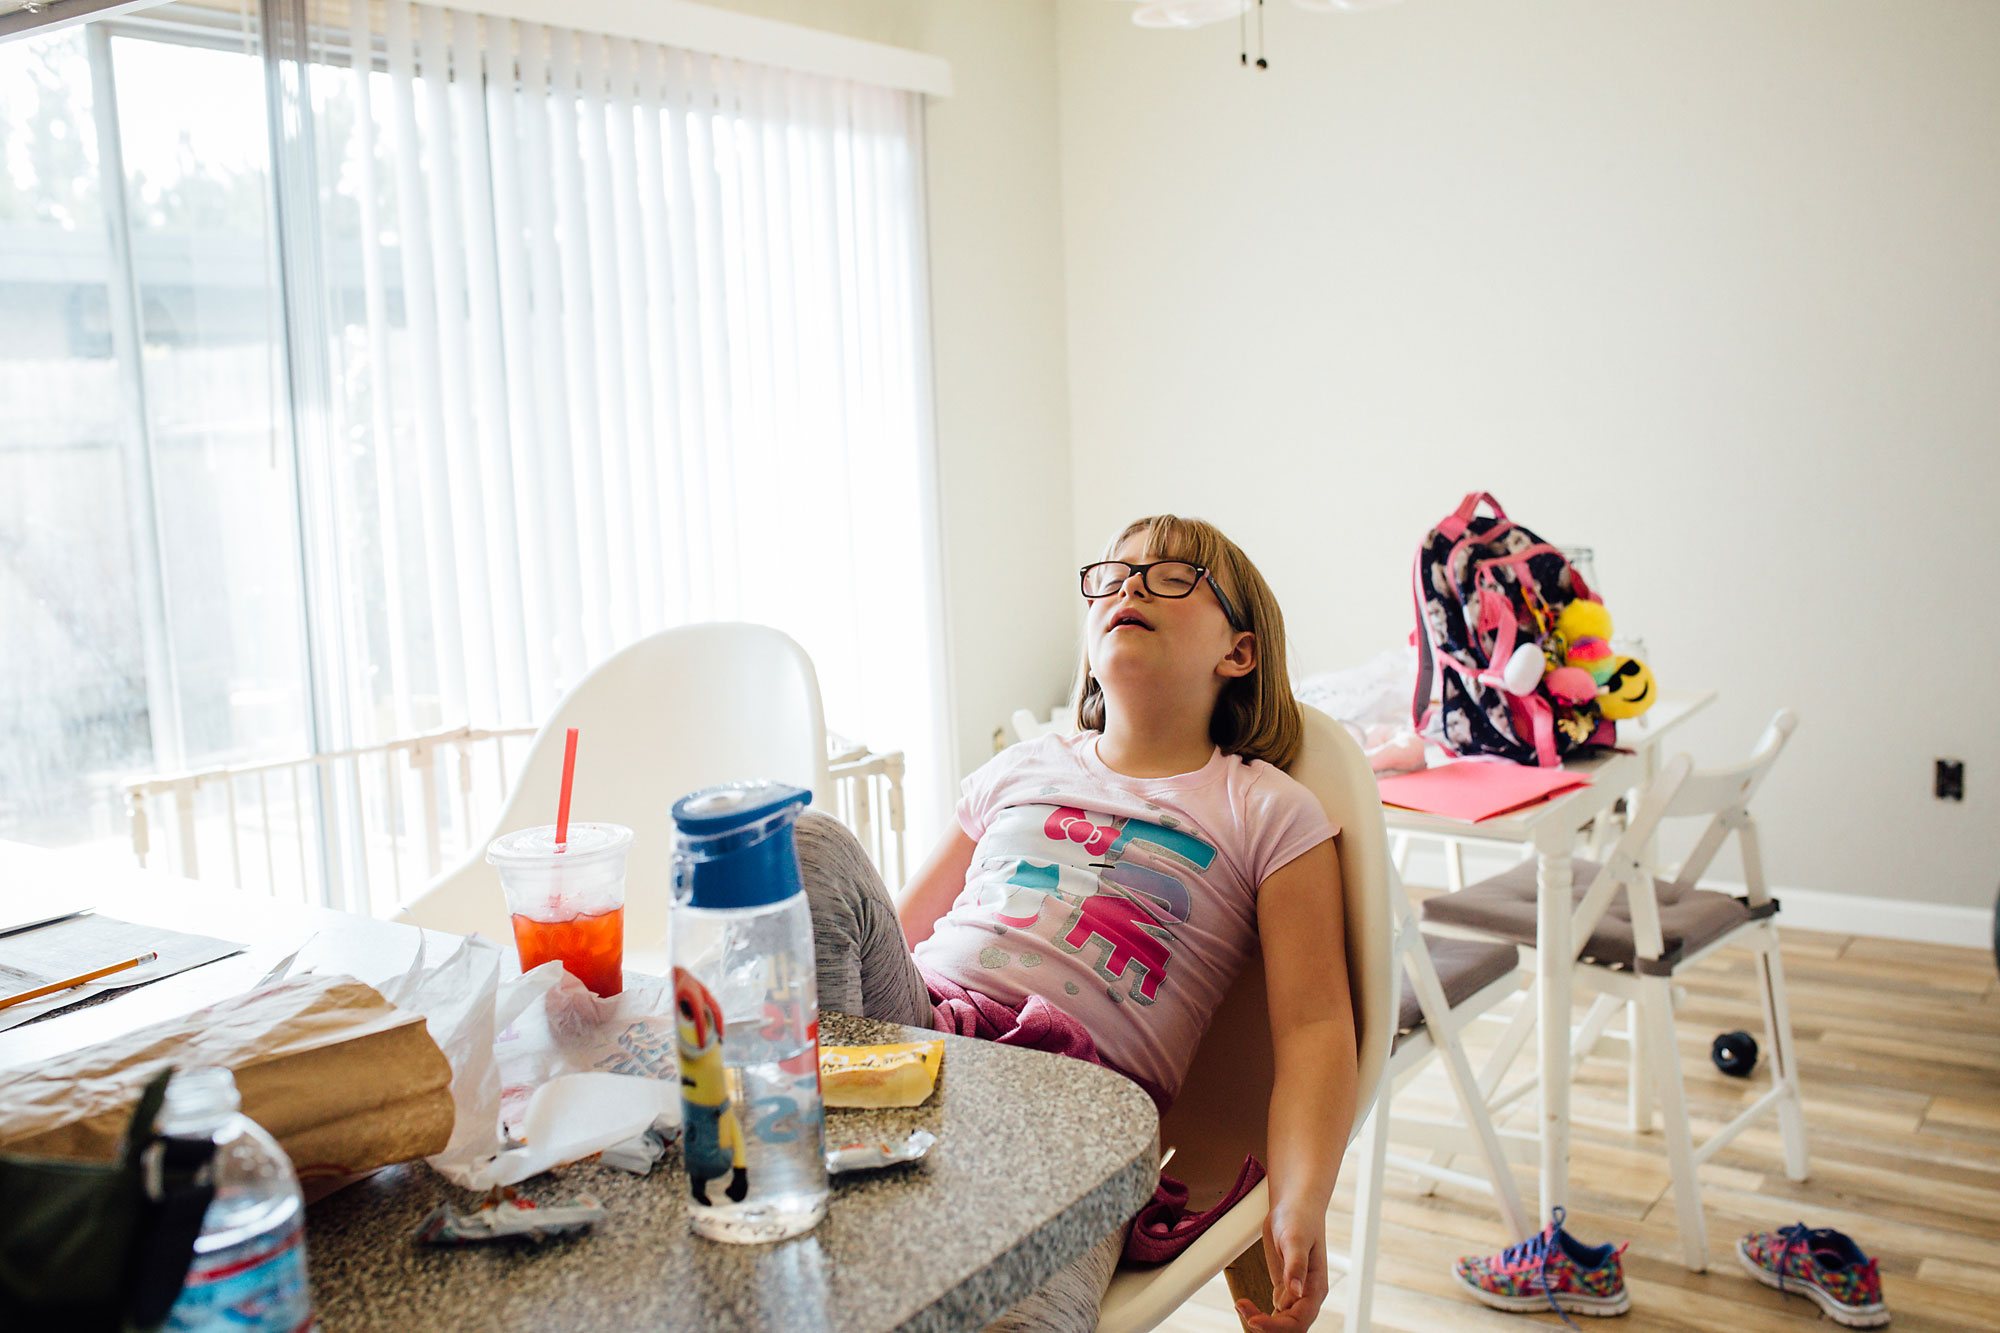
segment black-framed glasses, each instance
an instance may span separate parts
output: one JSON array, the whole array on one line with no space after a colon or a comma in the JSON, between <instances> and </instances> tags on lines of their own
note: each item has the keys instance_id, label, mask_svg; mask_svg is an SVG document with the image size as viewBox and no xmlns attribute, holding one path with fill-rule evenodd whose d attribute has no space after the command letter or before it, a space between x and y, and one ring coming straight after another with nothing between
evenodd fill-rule
<instances>
[{"instance_id":1,"label":"black-framed glasses","mask_svg":"<svg viewBox=\"0 0 2000 1333\"><path fill-rule=\"evenodd\" d=\"M1165 560L1142 564L1111 560L1095 562L1080 568L1081 591L1085 598L1093 600L1116 593L1135 573L1140 576L1143 588L1151 596L1167 599L1190 597L1203 582L1209 586L1232 627L1241 630L1244 626L1234 607L1206 567L1179 560Z\"/></svg>"}]
</instances>

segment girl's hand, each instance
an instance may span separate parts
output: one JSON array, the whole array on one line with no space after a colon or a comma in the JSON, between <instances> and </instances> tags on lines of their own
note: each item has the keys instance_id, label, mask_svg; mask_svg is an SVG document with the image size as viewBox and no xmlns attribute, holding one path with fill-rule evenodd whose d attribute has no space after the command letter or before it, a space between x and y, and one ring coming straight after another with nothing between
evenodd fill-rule
<instances>
[{"instance_id":1,"label":"girl's hand","mask_svg":"<svg viewBox=\"0 0 2000 1333\"><path fill-rule=\"evenodd\" d=\"M1267 1216L1264 1231L1265 1256L1273 1281L1273 1311L1267 1314L1258 1311L1253 1303L1245 1299L1236 1303L1236 1311L1252 1333L1301 1333L1312 1325L1328 1292L1324 1216L1302 1217L1281 1205Z\"/></svg>"}]
</instances>

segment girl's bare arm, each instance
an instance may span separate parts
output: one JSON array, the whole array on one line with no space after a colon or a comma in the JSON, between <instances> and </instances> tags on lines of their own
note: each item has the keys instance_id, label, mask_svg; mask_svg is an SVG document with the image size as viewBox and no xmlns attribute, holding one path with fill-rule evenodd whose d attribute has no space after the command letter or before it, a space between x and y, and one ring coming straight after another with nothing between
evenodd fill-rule
<instances>
[{"instance_id":1,"label":"girl's bare arm","mask_svg":"<svg viewBox=\"0 0 2000 1333\"><path fill-rule=\"evenodd\" d=\"M1276 1292L1273 1311L1252 1321L1257 1330L1303 1329L1311 1325L1327 1292L1325 1216L1356 1112L1357 1047L1346 959L1342 887L1335 845L1330 839L1281 868L1260 886L1258 911L1276 1068L1268 1122L1271 1209L1264 1240Z\"/></svg>"}]
</instances>

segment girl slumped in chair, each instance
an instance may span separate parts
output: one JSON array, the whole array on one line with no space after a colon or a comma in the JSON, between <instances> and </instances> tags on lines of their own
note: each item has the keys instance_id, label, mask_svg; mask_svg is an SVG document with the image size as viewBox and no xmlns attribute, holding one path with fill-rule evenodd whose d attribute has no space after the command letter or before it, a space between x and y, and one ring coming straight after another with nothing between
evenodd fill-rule
<instances>
[{"instance_id":1,"label":"girl slumped in chair","mask_svg":"<svg viewBox=\"0 0 2000 1333\"><path fill-rule=\"evenodd\" d=\"M1264 953L1276 1069L1268 1122L1270 1205L1264 1244L1276 1291L1272 1313L1238 1307L1257 1329L1306 1328L1327 1293L1324 1217L1355 1109L1356 1043L1345 960L1343 908L1333 829L1315 796L1283 771L1298 754L1303 725L1285 673L1283 620L1269 586L1241 550L1210 523L1167 515L1135 521L1080 576L1087 609L1075 731L1016 744L965 779L954 826L893 902L850 834L823 814L801 822L798 840L815 922L820 1006L890 1021L993 1036L995 1014L1059 1030L1169 1106L1210 1017L1253 948ZM1091 1329L1123 1244L1115 1235L1007 1313L995 1327Z\"/></svg>"}]
</instances>

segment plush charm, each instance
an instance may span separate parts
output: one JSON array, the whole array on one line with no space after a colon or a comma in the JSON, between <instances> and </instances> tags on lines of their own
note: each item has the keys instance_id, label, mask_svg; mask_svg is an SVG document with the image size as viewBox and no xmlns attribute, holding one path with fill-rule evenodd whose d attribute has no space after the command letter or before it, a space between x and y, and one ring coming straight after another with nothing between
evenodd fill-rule
<instances>
[{"instance_id":1,"label":"plush charm","mask_svg":"<svg viewBox=\"0 0 2000 1333\"><path fill-rule=\"evenodd\" d=\"M1610 614L1601 602L1579 599L1568 604L1559 615L1556 622L1556 631L1571 646L1583 639L1609 640L1612 632L1612 620Z\"/></svg>"},{"instance_id":2,"label":"plush charm","mask_svg":"<svg viewBox=\"0 0 2000 1333\"><path fill-rule=\"evenodd\" d=\"M1598 637L1585 637L1566 643L1563 666L1581 669L1591 676L1594 684L1601 686L1609 676L1615 664L1615 656L1606 640Z\"/></svg>"},{"instance_id":3,"label":"plush charm","mask_svg":"<svg viewBox=\"0 0 2000 1333\"><path fill-rule=\"evenodd\" d=\"M1604 718L1613 720L1636 717L1652 705L1654 693L1652 674L1642 661L1615 653L1609 643L1614 621L1603 603L1579 598L1565 607L1556 619L1555 630L1547 642L1546 671L1541 679L1552 699L1563 704L1579 705L1594 697ZM1581 677L1591 681L1591 691L1585 696Z\"/></svg>"},{"instance_id":4,"label":"plush charm","mask_svg":"<svg viewBox=\"0 0 2000 1333\"><path fill-rule=\"evenodd\" d=\"M1507 692L1517 696L1524 696L1533 692L1543 678L1547 663L1542 648L1532 642L1519 644L1501 672L1501 684Z\"/></svg>"},{"instance_id":5,"label":"plush charm","mask_svg":"<svg viewBox=\"0 0 2000 1333\"><path fill-rule=\"evenodd\" d=\"M1551 698L1561 704L1575 706L1586 704L1597 697L1598 685L1587 670L1574 666L1565 666L1546 673L1543 682Z\"/></svg>"},{"instance_id":6,"label":"plush charm","mask_svg":"<svg viewBox=\"0 0 2000 1333\"><path fill-rule=\"evenodd\" d=\"M1653 676L1645 663L1627 655L1614 658L1615 665L1597 700L1603 717L1615 720L1636 717L1651 707L1654 696Z\"/></svg>"}]
</instances>

